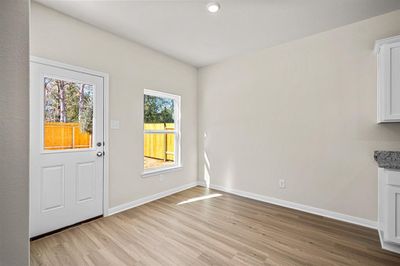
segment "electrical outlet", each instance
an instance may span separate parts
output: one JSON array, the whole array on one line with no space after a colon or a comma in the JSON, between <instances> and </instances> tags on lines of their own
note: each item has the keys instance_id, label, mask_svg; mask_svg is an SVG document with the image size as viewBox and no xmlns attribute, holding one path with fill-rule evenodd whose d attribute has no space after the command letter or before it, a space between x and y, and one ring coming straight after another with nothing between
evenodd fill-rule
<instances>
[{"instance_id":1,"label":"electrical outlet","mask_svg":"<svg viewBox=\"0 0 400 266\"><path fill-rule=\"evenodd\" d=\"M279 188L283 189L286 188L286 184L285 179L279 179Z\"/></svg>"}]
</instances>

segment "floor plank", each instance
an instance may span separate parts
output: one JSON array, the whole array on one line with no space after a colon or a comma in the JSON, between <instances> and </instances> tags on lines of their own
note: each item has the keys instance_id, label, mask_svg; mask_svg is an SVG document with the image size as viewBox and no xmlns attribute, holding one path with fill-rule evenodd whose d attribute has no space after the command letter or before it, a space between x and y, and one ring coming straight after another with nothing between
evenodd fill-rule
<instances>
[{"instance_id":1,"label":"floor plank","mask_svg":"<svg viewBox=\"0 0 400 266\"><path fill-rule=\"evenodd\" d=\"M201 187L196 187L112 216L98 219L31 242L31 265L197 265L400 265L400 255L381 250L377 231L327 218L269 204Z\"/></svg>"}]
</instances>

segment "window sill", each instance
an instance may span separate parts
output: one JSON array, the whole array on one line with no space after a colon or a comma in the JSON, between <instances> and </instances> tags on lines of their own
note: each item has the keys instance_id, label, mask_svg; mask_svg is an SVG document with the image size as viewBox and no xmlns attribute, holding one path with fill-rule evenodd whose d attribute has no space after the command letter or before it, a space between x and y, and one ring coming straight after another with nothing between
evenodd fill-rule
<instances>
[{"instance_id":1,"label":"window sill","mask_svg":"<svg viewBox=\"0 0 400 266\"><path fill-rule=\"evenodd\" d=\"M182 169L184 167L181 165L176 165L178 166L174 166L166 168L152 170L146 171L142 173L142 177L148 177L162 174L172 172L178 171Z\"/></svg>"}]
</instances>

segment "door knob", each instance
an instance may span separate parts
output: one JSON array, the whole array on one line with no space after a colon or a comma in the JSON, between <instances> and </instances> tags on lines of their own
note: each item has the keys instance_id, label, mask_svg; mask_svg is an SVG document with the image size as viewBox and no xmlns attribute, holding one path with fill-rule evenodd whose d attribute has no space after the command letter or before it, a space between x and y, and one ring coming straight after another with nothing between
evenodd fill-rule
<instances>
[{"instance_id":1,"label":"door knob","mask_svg":"<svg viewBox=\"0 0 400 266\"><path fill-rule=\"evenodd\" d=\"M103 156L103 152L97 152L97 157L102 157Z\"/></svg>"}]
</instances>

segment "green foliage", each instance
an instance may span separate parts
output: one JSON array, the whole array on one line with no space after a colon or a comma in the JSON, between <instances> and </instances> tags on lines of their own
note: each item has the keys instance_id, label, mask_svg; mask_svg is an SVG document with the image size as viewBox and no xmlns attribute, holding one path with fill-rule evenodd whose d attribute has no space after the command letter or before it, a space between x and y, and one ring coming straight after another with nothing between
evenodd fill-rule
<instances>
[{"instance_id":1,"label":"green foliage","mask_svg":"<svg viewBox=\"0 0 400 266\"><path fill-rule=\"evenodd\" d=\"M171 99L158 97L154 96L146 95L144 97L144 123L174 123L174 101Z\"/></svg>"},{"instance_id":2,"label":"green foliage","mask_svg":"<svg viewBox=\"0 0 400 266\"><path fill-rule=\"evenodd\" d=\"M78 122L79 120L79 103L80 102L75 99L79 99L79 89L75 83L70 83L66 86L65 90L66 100L67 121L68 122Z\"/></svg>"},{"instance_id":3,"label":"green foliage","mask_svg":"<svg viewBox=\"0 0 400 266\"><path fill-rule=\"evenodd\" d=\"M80 124L80 128L82 132L86 132L90 134L92 134L93 126L93 91L90 87L90 90L84 90L83 99L83 106L82 111L79 122Z\"/></svg>"},{"instance_id":4,"label":"green foliage","mask_svg":"<svg viewBox=\"0 0 400 266\"><path fill-rule=\"evenodd\" d=\"M50 122L58 122L60 119L60 106L59 99L60 101L58 87L54 80L49 78L45 78L44 82L45 88L45 121Z\"/></svg>"}]
</instances>

